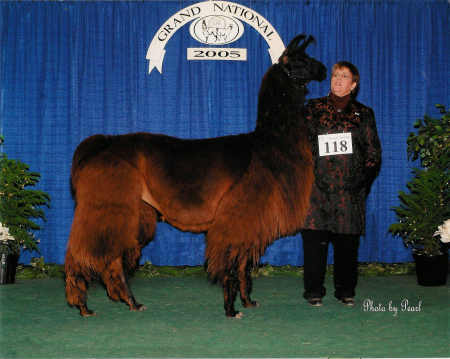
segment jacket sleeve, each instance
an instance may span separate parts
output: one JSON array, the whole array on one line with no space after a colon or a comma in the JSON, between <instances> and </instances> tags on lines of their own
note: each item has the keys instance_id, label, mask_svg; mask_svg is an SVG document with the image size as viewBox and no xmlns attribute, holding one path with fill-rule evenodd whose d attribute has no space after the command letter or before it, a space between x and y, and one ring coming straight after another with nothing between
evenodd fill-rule
<instances>
[{"instance_id":1,"label":"jacket sleeve","mask_svg":"<svg viewBox=\"0 0 450 359\"><path fill-rule=\"evenodd\" d=\"M361 152L362 156L361 167L357 168L355 173L347 182L343 188L354 195L358 195L363 189L363 197L368 193L371 185L378 174L381 162L381 153L382 155L381 143L378 136L374 113L372 109L366 107L365 112L363 125L358 136L358 141L361 145Z\"/></svg>"},{"instance_id":2,"label":"jacket sleeve","mask_svg":"<svg viewBox=\"0 0 450 359\"><path fill-rule=\"evenodd\" d=\"M365 148L363 162L364 166L363 171L364 181L364 185L366 188L368 190L375 179L380 169L381 163L382 153L382 149L380 140L378 135L374 112L371 108L367 108L367 113L362 131L362 139L365 143L364 150Z\"/></svg>"}]
</instances>

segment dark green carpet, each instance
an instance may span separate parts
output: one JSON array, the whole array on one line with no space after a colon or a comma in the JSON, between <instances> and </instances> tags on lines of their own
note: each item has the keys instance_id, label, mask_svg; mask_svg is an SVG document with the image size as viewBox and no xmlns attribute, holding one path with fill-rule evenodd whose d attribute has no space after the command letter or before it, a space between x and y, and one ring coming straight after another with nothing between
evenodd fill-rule
<instances>
[{"instance_id":1,"label":"dark green carpet","mask_svg":"<svg viewBox=\"0 0 450 359\"><path fill-rule=\"evenodd\" d=\"M111 302L101 286L91 288L88 300L90 308L98 312L98 317L81 318L77 310L69 308L65 303L63 281L59 279L18 280L15 285L0 285L0 357L5 358L132 358L167 357L286 357L450 357L450 326L449 287L418 287L415 276L363 277L358 282L356 307L343 307L332 295L331 277L326 277L329 290L322 308L310 308L302 297L303 286L301 278L281 276L255 278L253 297L261 304L259 308L242 309L246 316L240 320L225 318L220 287L200 278L137 278L132 280L131 285L137 300L145 304L149 310L142 313L130 312L125 304ZM385 312L365 310L363 304L366 299L372 301L372 308L384 308ZM420 306L420 311L402 311L401 302L406 299L410 308ZM398 309L397 315L389 311L389 302Z\"/></svg>"}]
</instances>

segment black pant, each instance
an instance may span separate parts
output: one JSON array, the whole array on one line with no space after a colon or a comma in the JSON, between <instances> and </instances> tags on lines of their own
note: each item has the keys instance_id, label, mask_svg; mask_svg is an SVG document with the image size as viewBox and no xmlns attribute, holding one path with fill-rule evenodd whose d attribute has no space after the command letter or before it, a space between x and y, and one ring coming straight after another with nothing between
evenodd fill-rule
<instances>
[{"instance_id":1,"label":"black pant","mask_svg":"<svg viewBox=\"0 0 450 359\"><path fill-rule=\"evenodd\" d=\"M327 231L313 230L303 230L301 233L303 238L304 258L304 283L305 291L303 295L305 299L325 296L326 292L324 285L326 271L328 250L329 243L332 242L334 249L334 281L335 291L334 296L339 299L347 297L354 297L358 274L357 267L359 240L360 235L348 234L340 234Z\"/></svg>"}]
</instances>

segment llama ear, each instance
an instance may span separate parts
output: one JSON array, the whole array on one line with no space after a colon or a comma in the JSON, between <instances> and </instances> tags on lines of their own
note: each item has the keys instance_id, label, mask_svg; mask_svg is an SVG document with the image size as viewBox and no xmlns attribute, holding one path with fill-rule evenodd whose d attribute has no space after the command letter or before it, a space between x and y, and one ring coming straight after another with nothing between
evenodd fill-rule
<instances>
[{"instance_id":1,"label":"llama ear","mask_svg":"<svg viewBox=\"0 0 450 359\"><path fill-rule=\"evenodd\" d=\"M316 42L314 38L315 37L309 36L310 37L306 40L304 42L299 48L304 52L305 52L307 46L312 42L315 44L316 44Z\"/></svg>"},{"instance_id":2,"label":"llama ear","mask_svg":"<svg viewBox=\"0 0 450 359\"><path fill-rule=\"evenodd\" d=\"M305 53L306 48L311 42L316 43L314 37L310 36L308 38L303 34L299 34L301 35L297 35L294 39L293 38L286 48L280 57L278 61L280 63L286 64L289 60L290 55L294 53L294 51L297 55L300 53ZM299 43L303 40L303 44L299 45L298 47Z\"/></svg>"},{"instance_id":3,"label":"llama ear","mask_svg":"<svg viewBox=\"0 0 450 359\"><path fill-rule=\"evenodd\" d=\"M288 54L294 50L298 45L300 42L301 41L306 39L306 35L302 34L295 36L288 45L285 52Z\"/></svg>"},{"instance_id":4,"label":"llama ear","mask_svg":"<svg viewBox=\"0 0 450 359\"><path fill-rule=\"evenodd\" d=\"M301 40L305 40L307 35L301 34L293 38L281 55L279 58L279 63L284 63L284 64L288 62L288 58L290 54L294 51L300 42Z\"/></svg>"}]
</instances>

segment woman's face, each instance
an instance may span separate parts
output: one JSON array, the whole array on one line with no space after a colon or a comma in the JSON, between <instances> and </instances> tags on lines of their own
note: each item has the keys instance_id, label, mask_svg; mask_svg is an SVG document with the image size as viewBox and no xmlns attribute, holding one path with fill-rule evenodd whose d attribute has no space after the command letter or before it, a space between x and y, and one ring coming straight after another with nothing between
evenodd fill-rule
<instances>
[{"instance_id":1,"label":"woman's face","mask_svg":"<svg viewBox=\"0 0 450 359\"><path fill-rule=\"evenodd\" d=\"M352 90L356 87L357 83L352 80L352 74L349 69L345 67L340 67L342 68L338 68L333 72L331 80L331 92L336 95L340 97L346 96L346 95L350 94Z\"/></svg>"}]
</instances>

